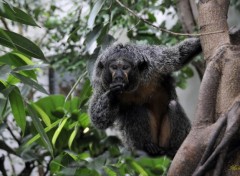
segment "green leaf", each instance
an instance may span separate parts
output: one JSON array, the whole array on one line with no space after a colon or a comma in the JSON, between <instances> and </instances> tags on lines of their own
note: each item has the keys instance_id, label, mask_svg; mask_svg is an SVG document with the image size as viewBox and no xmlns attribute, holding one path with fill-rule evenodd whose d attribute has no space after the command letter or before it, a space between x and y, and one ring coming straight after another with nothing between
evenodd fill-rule
<instances>
[{"instance_id":1,"label":"green leaf","mask_svg":"<svg viewBox=\"0 0 240 176\"><path fill-rule=\"evenodd\" d=\"M153 13L150 13L149 11L148 16L148 21L152 23L155 22L156 22L156 18Z\"/></svg>"},{"instance_id":2,"label":"green leaf","mask_svg":"<svg viewBox=\"0 0 240 176\"><path fill-rule=\"evenodd\" d=\"M0 81L0 92L1 92L7 87L7 83L5 81L1 80Z\"/></svg>"},{"instance_id":3,"label":"green leaf","mask_svg":"<svg viewBox=\"0 0 240 176\"><path fill-rule=\"evenodd\" d=\"M13 32L1 29L0 30L0 44L4 46L8 47L12 49L14 49L22 53L27 55L28 56L44 60L46 60L43 53L39 47L31 41L23 36Z\"/></svg>"},{"instance_id":4,"label":"green leaf","mask_svg":"<svg viewBox=\"0 0 240 176\"><path fill-rule=\"evenodd\" d=\"M95 19L102 7L105 2L105 0L98 0L93 7L89 16L88 23L88 28L92 29L94 26Z\"/></svg>"},{"instance_id":5,"label":"green leaf","mask_svg":"<svg viewBox=\"0 0 240 176\"><path fill-rule=\"evenodd\" d=\"M10 66L19 67L26 66L27 64L30 68L31 67L33 66L33 62L27 57L19 53L13 52L9 53L8 53L0 57L0 63L4 63ZM36 74L34 70L22 70L22 74L23 73L29 77L34 78L32 79L36 79Z\"/></svg>"},{"instance_id":6,"label":"green leaf","mask_svg":"<svg viewBox=\"0 0 240 176\"><path fill-rule=\"evenodd\" d=\"M32 118L33 123L36 129L40 135L41 138L44 145L48 150L51 154L53 157L53 148L49 139L42 125L41 121L40 121L38 116L37 113L32 106L33 105L27 104L28 114L29 112L29 114Z\"/></svg>"},{"instance_id":7,"label":"green leaf","mask_svg":"<svg viewBox=\"0 0 240 176\"><path fill-rule=\"evenodd\" d=\"M0 7L1 5L0 12L0 16L1 16L8 19L18 22L22 23L23 24L34 26L38 26L34 20L31 16L20 9L9 5L10 4L0 2Z\"/></svg>"},{"instance_id":8,"label":"green leaf","mask_svg":"<svg viewBox=\"0 0 240 176\"><path fill-rule=\"evenodd\" d=\"M7 104L8 103L7 99L0 98L0 123L2 123L4 119L4 114L6 110Z\"/></svg>"},{"instance_id":9,"label":"green leaf","mask_svg":"<svg viewBox=\"0 0 240 176\"><path fill-rule=\"evenodd\" d=\"M87 99L88 100L92 92L92 90L90 80L86 80L84 84L83 88L81 92L80 101L79 99L80 103L79 101L80 107L84 105L84 101L85 103Z\"/></svg>"},{"instance_id":10,"label":"green leaf","mask_svg":"<svg viewBox=\"0 0 240 176\"><path fill-rule=\"evenodd\" d=\"M84 42L86 45L86 51L89 51L92 45L97 39L100 35L102 30L102 25L98 25L94 27L93 30L90 31L86 36L86 38Z\"/></svg>"},{"instance_id":11,"label":"green leaf","mask_svg":"<svg viewBox=\"0 0 240 176\"><path fill-rule=\"evenodd\" d=\"M48 66L47 64L43 64L41 65L29 65L23 66L13 69L14 72L19 71L33 70L37 68L44 68Z\"/></svg>"},{"instance_id":12,"label":"green leaf","mask_svg":"<svg viewBox=\"0 0 240 176\"><path fill-rule=\"evenodd\" d=\"M98 45L102 44L104 39L106 38L104 37L108 37L107 36L109 29L110 24L108 23L104 25L98 38L97 37L97 41Z\"/></svg>"},{"instance_id":13,"label":"green leaf","mask_svg":"<svg viewBox=\"0 0 240 176\"><path fill-rule=\"evenodd\" d=\"M134 170L139 174L142 176L148 176L148 174L138 163L133 160L129 160L129 163Z\"/></svg>"},{"instance_id":14,"label":"green leaf","mask_svg":"<svg viewBox=\"0 0 240 176\"><path fill-rule=\"evenodd\" d=\"M60 116L55 115L54 111L55 111L60 108L62 108L64 104L65 98L63 95L49 95L49 96L39 99L35 104L41 108L50 118L53 122L54 121L58 119L63 117L64 116L58 117Z\"/></svg>"},{"instance_id":15,"label":"green leaf","mask_svg":"<svg viewBox=\"0 0 240 176\"><path fill-rule=\"evenodd\" d=\"M43 121L46 125L46 126L50 126L51 124L50 118L48 116L40 107L33 103L32 105L33 107L38 113L41 117Z\"/></svg>"},{"instance_id":16,"label":"green leaf","mask_svg":"<svg viewBox=\"0 0 240 176\"><path fill-rule=\"evenodd\" d=\"M89 117L87 113L82 113L79 118L79 121L82 127L85 128L89 126L90 122L90 121Z\"/></svg>"},{"instance_id":17,"label":"green leaf","mask_svg":"<svg viewBox=\"0 0 240 176\"><path fill-rule=\"evenodd\" d=\"M108 167L105 166L104 169L108 176L117 176L117 173L116 173Z\"/></svg>"},{"instance_id":18,"label":"green leaf","mask_svg":"<svg viewBox=\"0 0 240 176\"><path fill-rule=\"evenodd\" d=\"M59 119L53 123L49 126L45 128L44 129L45 133L49 132L51 130L58 125L61 120L62 119ZM40 134L38 134L33 137L24 145L25 147L30 145L34 142L36 141L41 137Z\"/></svg>"},{"instance_id":19,"label":"green leaf","mask_svg":"<svg viewBox=\"0 0 240 176\"><path fill-rule=\"evenodd\" d=\"M67 117L66 117L61 120L63 121L61 121L59 126L55 132L52 138L52 143L54 147L56 142L56 141L58 137L64 126L69 118Z\"/></svg>"},{"instance_id":20,"label":"green leaf","mask_svg":"<svg viewBox=\"0 0 240 176\"><path fill-rule=\"evenodd\" d=\"M3 64L3 65L0 66L0 71L1 75L0 73L0 79L6 80L9 74L12 70L10 66L8 65Z\"/></svg>"},{"instance_id":21,"label":"green leaf","mask_svg":"<svg viewBox=\"0 0 240 176\"><path fill-rule=\"evenodd\" d=\"M66 153L76 161L78 160L78 155L71 151L65 150L65 154Z\"/></svg>"},{"instance_id":22,"label":"green leaf","mask_svg":"<svg viewBox=\"0 0 240 176\"><path fill-rule=\"evenodd\" d=\"M0 80L0 84L1 82L0 86L0 90L2 94L6 97L10 96L9 95L15 87L16 86L10 86L8 87L4 84L2 83L6 83Z\"/></svg>"},{"instance_id":23,"label":"green leaf","mask_svg":"<svg viewBox=\"0 0 240 176\"><path fill-rule=\"evenodd\" d=\"M19 90L18 87L14 87L12 91L11 91L9 95L9 99L13 115L15 120L17 124L21 129L23 133L25 132L26 122L26 115L23 100Z\"/></svg>"},{"instance_id":24,"label":"green leaf","mask_svg":"<svg viewBox=\"0 0 240 176\"><path fill-rule=\"evenodd\" d=\"M165 173L171 162L171 160L166 157L151 158L147 157L142 157L136 162L139 164L144 168L147 169L145 168L150 168L150 169L155 171L156 172L161 173Z\"/></svg>"},{"instance_id":25,"label":"green leaf","mask_svg":"<svg viewBox=\"0 0 240 176\"><path fill-rule=\"evenodd\" d=\"M15 72L11 72L12 75L20 80L22 81L20 82L24 82L23 83L28 85L45 94L49 94L48 93L41 85L34 81L32 79L25 76L21 74Z\"/></svg>"},{"instance_id":26,"label":"green leaf","mask_svg":"<svg viewBox=\"0 0 240 176\"><path fill-rule=\"evenodd\" d=\"M68 141L68 146L71 150L71 148L73 141L75 138L77 134L78 128L78 126L76 125L73 131L70 136L70 137Z\"/></svg>"}]
</instances>

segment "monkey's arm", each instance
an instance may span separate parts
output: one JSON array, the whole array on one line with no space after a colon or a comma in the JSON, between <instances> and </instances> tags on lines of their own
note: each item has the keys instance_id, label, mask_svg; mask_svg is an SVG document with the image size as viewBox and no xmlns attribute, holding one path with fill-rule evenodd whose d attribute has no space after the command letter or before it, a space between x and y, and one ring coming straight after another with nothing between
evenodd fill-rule
<instances>
[{"instance_id":1,"label":"monkey's arm","mask_svg":"<svg viewBox=\"0 0 240 176\"><path fill-rule=\"evenodd\" d=\"M105 129L111 126L115 120L119 111L119 107L115 100L115 103L114 100L112 96L110 91L107 91L102 94L98 93L95 92L91 100L90 99L89 112L91 119L91 120L95 127L99 128L100 129Z\"/></svg>"},{"instance_id":2,"label":"monkey's arm","mask_svg":"<svg viewBox=\"0 0 240 176\"><path fill-rule=\"evenodd\" d=\"M200 41L198 38L189 38L172 47L167 47L157 46L147 47L148 53L143 53L151 57L146 59L150 61L149 63L152 68L161 74L166 74L171 73L180 69L191 60L191 59L202 51Z\"/></svg>"}]
</instances>

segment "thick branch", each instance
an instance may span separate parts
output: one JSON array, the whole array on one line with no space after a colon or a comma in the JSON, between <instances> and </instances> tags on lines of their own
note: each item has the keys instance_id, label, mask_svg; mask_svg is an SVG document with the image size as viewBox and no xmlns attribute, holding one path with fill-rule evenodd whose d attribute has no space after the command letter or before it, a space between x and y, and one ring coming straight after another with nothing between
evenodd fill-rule
<instances>
[{"instance_id":1,"label":"thick branch","mask_svg":"<svg viewBox=\"0 0 240 176\"><path fill-rule=\"evenodd\" d=\"M187 33L193 33L194 31L194 29L196 25L192 11L191 6L189 0L178 0L177 6L178 16L181 22L183 27L183 31Z\"/></svg>"},{"instance_id":2,"label":"thick branch","mask_svg":"<svg viewBox=\"0 0 240 176\"><path fill-rule=\"evenodd\" d=\"M199 26L201 33L204 33L214 31L218 31L220 30L225 32L221 33L218 33L206 36L201 36L201 41L203 48L203 52L206 60L207 59L215 52L218 47L224 44L229 43L230 43L229 35L228 34L227 13L228 6L225 6L230 2L227 0L221 0L221 3L215 0L201 0L199 4Z\"/></svg>"}]
</instances>

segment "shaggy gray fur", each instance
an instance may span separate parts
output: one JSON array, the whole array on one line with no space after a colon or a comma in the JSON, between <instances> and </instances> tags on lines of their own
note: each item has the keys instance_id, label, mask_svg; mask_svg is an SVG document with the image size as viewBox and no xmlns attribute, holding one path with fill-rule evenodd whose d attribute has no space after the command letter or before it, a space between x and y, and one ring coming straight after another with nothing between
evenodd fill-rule
<instances>
[{"instance_id":1,"label":"shaggy gray fur","mask_svg":"<svg viewBox=\"0 0 240 176\"><path fill-rule=\"evenodd\" d=\"M90 101L89 112L91 119L93 125L100 129L105 129L112 126L120 131L124 145L132 149L141 149L151 154L166 154L170 156L173 156L187 135L191 127L190 123L177 99L174 84L172 80L171 73L181 68L193 58L197 54L201 52L201 47L199 39L188 39L172 47L160 46L138 45L129 44L125 45L120 44L107 48L98 58L95 63L92 80L94 91L93 95ZM140 105L122 105L111 95L108 84L104 80L107 65L114 59L119 58L118 57L125 58L135 66L145 63L145 67L143 67L141 71L136 70L134 81L129 83L134 85L131 90L135 90L140 84L144 85L148 84L152 81L157 82L162 86L168 90L169 99L168 104L168 114L171 125L171 134L170 145L168 149L164 149L167 153L163 153L152 143L151 138L149 122L148 111L144 104Z\"/></svg>"}]
</instances>

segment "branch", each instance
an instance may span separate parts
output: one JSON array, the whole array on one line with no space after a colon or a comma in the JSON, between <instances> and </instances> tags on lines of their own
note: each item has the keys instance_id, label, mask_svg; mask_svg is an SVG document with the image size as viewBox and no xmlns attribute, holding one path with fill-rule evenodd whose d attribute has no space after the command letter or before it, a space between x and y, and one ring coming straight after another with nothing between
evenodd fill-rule
<instances>
[{"instance_id":1,"label":"branch","mask_svg":"<svg viewBox=\"0 0 240 176\"><path fill-rule=\"evenodd\" d=\"M163 32L165 32L173 35L182 36L194 37L207 35L219 33L223 33L224 32L223 30L219 31L209 32L205 33L193 34L181 33L173 32L163 28L157 26L146 20L140 16L138 15L133 11L123 4L118 0L115 1L122 7L132 14L140 20L145 23Z\"/></svg>"},{"instance_id":2,"label":"branch","mask_svg":"<svg viewBox=\"0 0 240 176\"><path fill-rule=\"evenodd\" d=\"M3 154L0 158L0 170L3 176L7 176L7 175L4 165L5 156Z\"/></svg>"},{"instance_id":3,"label":"branch","mask_svg":"<svg viewBox=\"0 0 240 176\"><path fill-rule=\"evenodd\" d=\"M218 120L220 121L219 126L216 130L212 137L210 138L209 143L199 164L193 175L196 176L200 176L204 174L209 168L211 164L216 158L224 149L224 154L220 159L221 162L216 164L219 164L220 166L223 162L225 158L224 158L226 154L226 150L228 147L234 135L236 135L239 129L240 125L240 102L236 102L224 118ZM220 143L217 146L213 152L212 153L211 148L213 148L214 143L217 142L218 137L220 134L220 132L225 125L226 129ZM222 167L217 167L215 171L217 173L221 168Z\"/></svg>"},{"instance_id":4,"label":"branch","mask_svg":"<svg viewBox=\"0 0 240 176\"><path fill-rule=\"evenodd\" d=\"M193 14L189 0L178 0L177 7L178 16L181 22L183 29L183 31L187 33L191 33L194 32L194 29L196 25Z\"/></svg>"},{"instance_id":5,"label":"branch","mask_svg":"<svg viewBox=\"0 0 240 176\"><path fill-rule=\"evenodd\" d=\"M9 131L13 138L18 144L20 147L20 142L18 138L16 137L8 125L7 128L8 132Z\"/></svg>"},{"instance_id":6,"label":"branch","mask_svg":"<svg viewBox=\"0 0 240 176\"><path fill-rule=\"evenodd\" d=\"M10 31L10 30L7 23L3 17L0 18L6 30Z\"/></svg>"}]
</instances>

